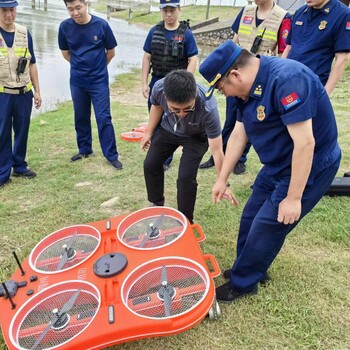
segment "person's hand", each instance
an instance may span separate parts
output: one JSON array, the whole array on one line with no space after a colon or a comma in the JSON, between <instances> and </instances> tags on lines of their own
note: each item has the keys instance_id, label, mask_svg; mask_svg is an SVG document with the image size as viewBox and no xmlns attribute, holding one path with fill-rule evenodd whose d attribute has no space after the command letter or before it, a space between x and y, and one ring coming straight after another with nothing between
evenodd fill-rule
<instances>
[{"instance_id":1,"label":"person's hand","mask_svg":"<svg viewBox=\"0 0 350 350\"><path fill-rule=\"evenodd\" d=\"M34 104L36 109L37 109L41 106L42 102L42 100L40 94L37 92L35 92L34 95Z\"/></svg>"},{"instance_id":2,"label":"person's hand","mask_svg":"<svg viewBox=\"0 0 350 350\"><path fill-rule=\"evenodd\" d=\"M151 137L153 136L147 133L146 132L140 142L140 145L141 149L145 150L149 149L151 142Z\"/></svg>"},{"instance_id":3,"label":"person's hand","mask_svg":"<svg viewBox=\"0 0 350 350\"><path fill-rule=\"evenodd\" d=\"M149 98L149 95L150 89L148 84L144 85L142 87L142 92L143 96L147 99Z\"/></svg>"},{"instance_id":4,"label":"person's hand","mask_svg":"<svg viewBox=\"0 0 350 350\"><path fill-rule=\"evenodd\" d=\"M214 204L215 204L219 203L221 199L226 199L230 201L233 205L238 206L239 204L232 191L227 185L225 181L219 179L214 185L212 189L212 199Z\"/></svg>"},{"instance_id":5,"label":"person's hand","mask_svg":"<svg viewBox=\"0 0 350 350\"><path fill-rule=\"evenodd\" d=\"M279 207L277 219L278 222L286 224L292 224L297 221L299 220L301 213L301 200L299 199L292 199L287 196L285 199L280 202Z\"/></svg>"}]
</instances>

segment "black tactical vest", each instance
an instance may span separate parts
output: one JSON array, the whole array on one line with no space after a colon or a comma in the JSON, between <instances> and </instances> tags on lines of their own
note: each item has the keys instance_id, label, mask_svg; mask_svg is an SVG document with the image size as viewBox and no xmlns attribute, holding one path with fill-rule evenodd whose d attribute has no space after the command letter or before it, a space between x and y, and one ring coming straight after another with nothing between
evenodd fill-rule
<instances>
[{"instance_id":1,"label":"black tactical vest","mask_svg":"<svg viewBox=\"0 0 350 350\"><path fill-rule=\"evenodd\" d=\"M185 32L188 26L185 22L181 22L173 38L167 42L165 32L164 21L162 21L157 24L152 38L151 47L151 55L152 75L164 76L171 71L178 69L186 69L188 65L188 58L184 56Z\"/></svg>"}]
</instances>

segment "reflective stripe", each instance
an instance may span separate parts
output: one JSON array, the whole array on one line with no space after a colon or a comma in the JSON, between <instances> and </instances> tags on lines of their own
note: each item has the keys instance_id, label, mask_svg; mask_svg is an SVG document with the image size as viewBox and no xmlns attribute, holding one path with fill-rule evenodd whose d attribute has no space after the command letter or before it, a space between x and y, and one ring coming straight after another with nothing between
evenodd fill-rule
<instances>
[{"instance_id":1,"label":"reflective stripe","mask_svg":"<svg viewBox=\"0 0 350 350\"><path fill-rule=\"evenodd\" d=\"M0 48L0 54L3 56L8 56L8 52L7 48Z\"/></svg>"},{"instance_id":2,"label":"reflective stripe","mask_svg":"<svg viewBox=\"0 0 350 350\"><path fill-rule=\"evenodd\" d=\"M24 54L25 56L28 50L25 49L27 48L14 48L14 52L17 57L25 57Z\"/></svg>"}]
</instances>

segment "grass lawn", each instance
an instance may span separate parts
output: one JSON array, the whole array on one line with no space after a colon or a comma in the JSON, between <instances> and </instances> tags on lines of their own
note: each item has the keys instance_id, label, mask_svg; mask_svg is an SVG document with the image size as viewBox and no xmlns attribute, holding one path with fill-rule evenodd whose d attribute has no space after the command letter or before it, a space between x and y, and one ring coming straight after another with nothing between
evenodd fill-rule
<instances>
[{"instance_id":1,"label":"grass lawn","mask_svg":"<svg viewBox=\"0 0 350 350\"><path fill-rule=\"evenodd\" d=\"M273 281L268 286L259 290L259 294L230 305L221 305L222 317L214 322L205 319L193 329L174 336L141 340L116 346L112 349L127 350L179 349L204 350L316 349L329 350L350 350L350 236L349 197L324 197L316 207L297 227L288 238L280 254L269 270ZM124 167L123 171L117 171L103 158L98 141L96 124L93 120L93 143L95 156L76 163L69 162L70 157L77 152L76 147L72 103L62 104L56 111L40 115L32 121L29 138L27 159L31 168L38 173L37 178L30 180L16 178L0 192L0 267L0 281L8 280L17 268L11 253L15 249L21 261L25 259L37 242L48 234L66 226L100 220L131 212L147 206L142 164L145 156L138 143L129 143L121 140L120 134L148 120L146 102L141 93L141 74L138 69L131 73L118 76L111 89L113 122L116 130L118 150ZM195 214L195 222L201 225L208 239L201 244L203 252L214 254L222 270L231 266L235 255L235 246L241 211L251 192L250 187L261 165L253 149L249 154L246 174L239 176L231 175L230 184L241 204L237 209L225 200L215 207L211 201L211 188L215 180L215 170L198 171L198 193ZM339 141L343 151L343 157L338 176L350 170L350 125L349 121L350 65L346 71L332 98L339 129ZM177 168L181 154L179 149L175 154L173 163L165 177L167 206L176 207L176 188ZM224 119L225 101L222 96L217 96L221 118ZM0 349L6 348L0 334ZM108 206L102 204L113 198L114 202ZM189 9L195 15L201 16L200 11ZM159 20L158 15L149 22L153 24ZM218 277L215 282L221 284L224 278ZM183 19L190 18L184 11L182 15ZM209 17L214 17L214 6Z\"/></svg>"}]
</instances>

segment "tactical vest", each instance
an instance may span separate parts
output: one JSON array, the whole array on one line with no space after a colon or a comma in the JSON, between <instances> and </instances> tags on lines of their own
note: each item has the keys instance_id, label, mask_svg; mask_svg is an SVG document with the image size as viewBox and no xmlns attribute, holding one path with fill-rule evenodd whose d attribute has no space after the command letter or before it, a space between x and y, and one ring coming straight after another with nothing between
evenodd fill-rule
<instances>
[{"instance_id":1,"label":"tactical vest","mask_svg":"<svg viewBox=\"0 0 350 350\"><path fill-rule=\"evenodd\" d=\"M257 35L263 35L262 41L256 54L278 55L278 34L280 26L287 12L279 6L275 5L269 14L260 25L256 28L256 19L257 5L250 5L245 7L241 19L238 32L239 43L241 47L250 51L254 41Z\"/></svg>"},{"instance_id":2,"label":"tactical vest","mask_svg":"<svg viewBox=\"0 0 350 350\"><path fill-rule=\"evenodd\" d=\"M188 27L186 23L181 22L174 36L171 40L166 40L164 21L162 21L157 24L152 38L151 47L151 57L152 75L164 76L171 71L178 69L186 69L188 65L188 57L186 57L184 52L185 48L185 32Z\"/></svg>"},{"instance_id":3,"label":"tactical vest","mask_svg":"<svg viewBox=\"0 0 350 350\"><path fill-rule=\"evenodd\" d=\"M7 47L7 45L3 37L0 32L0 92L4 92L4 87L12 88L27 87L27 91L29 91L31 87L31 83L29 71L29 62L31 57L28 46L28 35L27 28L21 25L15 24L14 40L11 48ZM20 74L17 77L16 69L18 65L18 59L21 57L25 57L28 61L25 68L24 73Z\"/></svg>"}]
</instances>

